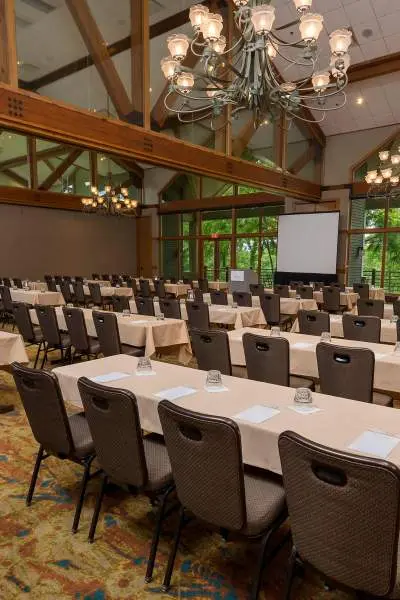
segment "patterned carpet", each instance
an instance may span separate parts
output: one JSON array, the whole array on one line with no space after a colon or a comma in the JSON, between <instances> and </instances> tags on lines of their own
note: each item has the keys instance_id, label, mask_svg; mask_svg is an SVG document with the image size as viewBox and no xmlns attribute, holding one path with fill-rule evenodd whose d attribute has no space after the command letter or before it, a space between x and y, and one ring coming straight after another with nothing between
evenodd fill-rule
<instances>
[{"instance_id":1,"label":"patterned carpet","mask_svg":"<svg viewBox=\"0 0 400 600\"><path fill-rule=\"evenodd\" d=\"M94 545L87 544L88 529L99 482L94 480L90 483L78 533L71 535L71 525L81 471L76 465L49 457L41 470L32 507L26 507L25 498L37 447L33 438L11 376L0 371L0 403L15 402L16 410L0 417L0 599L5 600L28 598L34 600L106 600L123 599L208 598L214 600L237 600L247 598L257 546L235 542L226 542L218 535L195 523L184 531L170 592L164 595L160 588L175 521L175 514L166 522L159 549L153 582L145 586L143 581L154 519L147 498L131 496L117 489L105 498ZM260 600L280 600L282 593L288 549L286 546L277 556L266 571ZM351 597L339 591L325 591L322 582L308 572L303 580L294 587L293 599L306 600L345 600Z\"/></svg>"}]
</instances>

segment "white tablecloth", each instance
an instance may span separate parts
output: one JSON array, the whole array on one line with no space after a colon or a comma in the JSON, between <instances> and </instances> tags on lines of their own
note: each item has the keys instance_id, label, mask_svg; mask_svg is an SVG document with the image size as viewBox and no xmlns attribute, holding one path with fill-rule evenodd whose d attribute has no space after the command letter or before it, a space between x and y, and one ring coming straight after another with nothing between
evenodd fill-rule
<instances>
[{"instance_id":1,"label":"white tablecloth","mask_svg":"<svg viewBox=\"0 0 400 600\"><path fill-rule=\"evenodd\" d=\"M48 287L46 283L45 282L37 281L28 281L28 286L30 290L44 291L48 291Z\"/></svg>"},{"instance_id":2,"label":"white tablecloth","mask_svg":"<svg viewBox=\"0 0 400 600\"><path fill-rule=\"evenodd\" d=\"M133 292L132 288L124 287L100 286L100 292L102 297L121 296L126 296L130 297L133 296ZM88 285L84 285L83 287L85 296L90 296L90 291Z\"/></svg>"},{"instance_id":3,"label":"white tablecloth","mask_svg":"<svg viewBox=\"0 0 400 600\"><path fill-rule=\"evenodd\" d=\"M209 289L218 290L227 290L229 287L229 282L223 281L208 281L208 285ZM194 279L193 283L193 287L194 287L198 288L199 286L198 281Z\"/></svg>"},{"instance_id":4,"label":"white tablecloth","mask_svg":"<svg viewBox=\"0 0 400 600\"><path fill-rule=\"evenodd\" d=\"M369 292L369 299L374 300L385 300L385 289L381 288L370 287ZM353 288L351 287L346 287L346 292L354 292Z\"/></svg>"},{"instance_id":5,"label":"white tablecloth","mask_svg":"<svg viewBox=\"0 0 400 600\"><path fill-rule=\"evenodd\" d=\"M29 359L27 355L22 337L18 334L11 333L0 331L0 365L3 366L9 365L15 361L23 363L29 363Z\"/></svg>"},{"instance_id":6,"label":"white tablecloth","mask_svg":"<svg viewBox=\"0 0 400 600\"><path fill-rule=\"evenodd\" d=\"M381 319L381 333L380 342L388 344L395 344L397 341L397 333L396 324L391 322L387 319ZM344 336L343 330L342 317L341 315L330 315L330 330L332 337L341 338ZM292 333L299 333L299 324L297 318L291 330Z\"/></svg>"},{"instance_id":7,"label":"white tablecloth","mask_svg":"<svg viewBox=\"0 0 400 600\"><path fill-rule=\"evenodd\" d=\"M43 292L32 290L14 289L10 290L12 300L16 302L21 302L34 305L36 304L41 305L45 305L60 306L65 304L64 298L60 292L48 292L50 291Z\"/></svg>"}]
</instances>

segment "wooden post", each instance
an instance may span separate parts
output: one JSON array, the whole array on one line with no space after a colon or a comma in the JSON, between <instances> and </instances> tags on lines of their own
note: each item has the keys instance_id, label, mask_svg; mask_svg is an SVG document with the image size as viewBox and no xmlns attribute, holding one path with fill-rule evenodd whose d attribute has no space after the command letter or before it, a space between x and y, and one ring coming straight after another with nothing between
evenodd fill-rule
<instances>
[{"instance_id":1,"label":"wooden post","mask_svg":"<svg viewBox=\"0 0 400 600\"><path fill-rule=\"evenodd\" d=\"M38 188L38 176L37 163L36 142L36 138L31 136L27 137L27 150L29 167L30 179L30 186L33 190Z\"/></svg>"},{"instance_id":2,"label":"wooden post","mask_svg":"<svg viewBox=\"0 0 400 600\"><path fill-rule=\"evenodd\" d=\"M150 50L149 27L149 17L148 0L131 0L131 66L132 76L131 89L133 117L135 124L142 126L146 129L151 129L150 114Z\"/></svg>"},{"instance_id":3,"label":"wooden post","mask_svg":"<svg viewBox=\"0 0 400 600\"><path fill-rule=\"evenodd\" d=\"M14 0L0 0L0 40L1 45L0 58L0 81L14 87L18 87L18 75L17 60L16 43L15 20L15 15Z\"/></svg>"}]
</instances>

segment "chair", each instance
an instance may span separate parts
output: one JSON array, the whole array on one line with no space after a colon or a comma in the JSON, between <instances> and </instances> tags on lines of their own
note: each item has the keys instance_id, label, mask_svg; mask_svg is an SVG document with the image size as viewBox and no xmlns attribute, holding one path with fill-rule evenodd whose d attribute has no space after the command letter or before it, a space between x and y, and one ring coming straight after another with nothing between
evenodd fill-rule
<instances>
[{"instance_id":1,"label":"chair","mask_svg":"<svg viewBox=\"0 0 400 600\"><path fill-rule=\"evenodd\" d=\"M324 283L326 282L314 282L314 291L322 291L326 284Z\"/></svg>"},{"instance_id":2,"label":"chair","mask_svg":"<svg viewBox=\"0 0 400 600\"><path fill-rule=\"evenodd\" d=\"M342 313L347 307L340 305L340 288L336 286L323 286L323 308L325 312L332 313Z\"/></svg>"},{"instance_id":3,"label":"chair","mask_svg":"<svg viewBox=\"0 0 400 600\"><path fill-rule=\"evenodd\" d=\"M125 354L138 357L144 356L144 348L125 344L121 344L117 318L115 313L107 312L92 311L92 315L98 339L100 345L101 353L106 357L121 354Z\"/></svg>"},{"instance_id":4,"label":"chair","mask_svg":"<svg viewBox=\"0 0 400 600\"><path fill-rule=\"evenodd\" d=\"M288 285L275 285L274 288L274 294L276 294L283 298L290 298L289 287Z\"/></svg>"},{"instance_id":5,"label":"chair","mask_svg":"<svg viewBox=\"0 0 400 600\"><path fill-rule=\"evenodd\" d=\"M93 273L92 275L92 279L95 280L95 281L100 279L100 275L97 273Z\"/></svg>"},{"instance_id":6,"label":"chair","mask_svg":"<svg viewBox=\"0 0 400 600\"><path fill-rule=\"evenodd\" d=\"M60 290L63 296L64 300L66 304L73 303L74 303L74 299L73 295L71 291L71 284L69 281L63 280L60 284Z\"/></svg>"},{"instance_id":7,"label":"chair","mask_svg":"<svg viewBox=\"0 0 400 600\"><path fill-rule=\"evenodd\" d=\"M359 316L375 316L379 318L379 319L383 319L384 315L384 300L379 300L361 299L361 298L357 300L357 312Z\"/></svg>"},{"instance_id":8,"label":"chair","mask_svg":"<svg viewBox=\"0 0 400 600\"><path fill-rule=\"evenodd\" d=\"M318 336L321 336L322 332L330 332L330 318L329 314L324 312L314 311L300 310L298 313L299 332L302 334Z\"/></svg>"},{"instance_id":9,"label":"chair","mask_svg":"<svg viewBox=\"0 0 400 600\"><path fill-rule=\"evenodd\" d=\"M156 521L146 573L146 583L151 581L161 528L162 522L167 514L167 501L174 488L170 463L166 448L160 437L148 435L143 437L136 398L132 392L120 389L114 389L94 383L86 378L80 378L77 382L99 462L103 472L102 486L98 495L89 534L89 541L93 542L103 497L110 479L128 487L135 493L143 493L149 497L153 506L158 506Z\"/></svg>"},{"instance_id":10,"label":"chair","mask_svg":"<svg viewBox=\"0 0 400 600\"><path fill-rule=\"evenodd\" d=\"M114 312L118 312L121 313L125 310L128 310L130 313L129 297L127 296L123 296L115 295L111 297Z\"/></svg>"},{"instance_id":11,"label":"chair","mask_svg":"<svg viewBox=\"0 0 400 600\"><path fill-rule=\"evenodd\" d=\"M273 294L263 293L260 297L260 305L266 322L270 327L275 326L279 326L279 327L287 325L292 322L292 318L288 315L284 316L280 314L280 303L281 297L277 294Z\"/></svg>"},{"instance_id":12,"label":"chair","mask_svg":"<svg viewBox=\"0 0 400 600\"><path fill-rule=\"evenodd\" d=\"M73 293L74 297L75 304L84 306L87 306L90 301L85 295L82 281L78 280L75 280L72 285L73 286L74 294Z\"/></svg>"},{"instance_id":13,"label":"chair","mask_svg":"<svg viewBox=\"0 0 400 600\"><path fill-rule=\"evenodd\" d=\"M296 290L299 287L304 285L304 282L302 281L291 281L290 280L289 285L292 290Z\"/></svg>"},{"instance_id":14,"label":"chair","mask_svg":"<svg viewBox=\"0 0 400 600\"><path fill-rule=\"evenodd\" d=\"M23 288L22 281L20 278L13 278L13 285L19 289L21 289Z\"/></svg>"},{"instance_id":15,"label":"chair","mask_svg":"<svg viewBox=\"0 0 400 600\"><path fill-rule=\"evenodd\" d=\"M187 285L191 285L189 286L193 287L193 280L191 278L187 277L183 277L182 282L183 280L183 284Z\"/></svg>"},{"instance_id":16,"label":"chair","mask_svg":"<svg viewBox=\"0 0 400 600\"><path fill-rule=\"evenodd\" d=\"M57 285L55 279L51 278L50 280L46 280L48 291L55 292L57 292Z\"/></svg>"},{"instance_id":17,"label":"chair","mask_svg":"<svg viewBox=\"0 0 400 600\"><path fill-rule=\"evenodd\" d=\"M32 323L28 306L26 304L19 302L14 302L12 303L14 319L20 334L23 338L25 343L29 346L33 345L37 345L37 350L34 363L34 367L36 369L40 353L44 349L45 343L41 330L39 326L34 326Z\"/></svg>"},{"instance_id":18,"label":"chair","mask_svg":"<svg viewBox=\"0 0 400 600\"><path fill-rule=\"evenodd\" d=\"M206 330L210 329L209 307L206 303L202 302L190 301L186 301L186 306L188 321L189 329L192 330L197 329L202 330Z\"/></svg>"},{"instance_id":19,"label":"chair","mask_svg":"<svg viewBox=\"0 0 400 600\"><path fill-rule=\"evenodd\" d=\"M149 298L152 296L150 288L150 282L146 279L140 279L139 281L140 293L141 297L145 298Z\"/></svg>"},{"instance_id":20,"label":"chair","mask_svg":"<svg viewBox=\"0 0 400 600\"><path fill-rule=\"evenodd\" d=\"M131 288L133 293L134 298L135 297L138 295L140 295L140 291L138 288L137 283L135 278L129 278L127 281L127 287Z\"/></svg>"},{"instance_id":21,"label":"chair","mask_svg":"<svg viewBox=\"0 0 400 600\"><path fill-rule=\"evenodd\" d=\"M360 316L349 314L348 313L343 315L343 328L344 338L351 340L374 343L380 343L381 329L381 321L378 317L372 316Z\"/></svg>"},{"instance_id":22,"label":"chair","mask_svg":"<svg viewBox=\"0 0 400 600\"><path fill-rule=\"evenodd\" d=\"M102 296L101 292L100 283L95 283L89 282L88 284L90 296L92 303L96 306L100 307L104 309L110 306L110 301L111 303L110 297Z\"/></svg>"},{"instance_id":23,"label":"chair","mask_svg":"<svg viewBox=\"0 0 400 600\"><path fill-rule=\"evenodd\" d=\"M71 353L71 363L77 354L86 356L90 360L91 357L97 357L101 352L100 345L98 340L88 335L84 314L81 308L71 308L63 306L62 309L67 328L70 338L71 344L74 349L73 356Z\"/></svg>"},{"instance_id":24,"label":"chair","mask_svg":"<svg viewBox=\"0 0 400 600\"><path fill-rule=\"evenodd\" d=\"M2 303L3 324L3 328L5 323L5 322L13 324L13 329L14 331L15 324L13 310L13 303L9 286L3 285L0 288L0 299Z\"/></svg>"},{"instance_id":25,"label":"chair","mask_svg":"<svg viewBox=\"0 0 400 600\"><path fill-rule=\"evenodd\" d=\"M3 280L3 285L9 288L11 288L12 287L11 280L9 277L4 277Z\"/></svg>"},{"instance_id":26,"label":"chair","mask_svg":"<svg viewBox=\"0 0 400 600\"><path fill-rule=\"evenodd\" d=\"M180 301L177 299L172 299L160 298L159 304L161 313L163 313L165 318L178 319L179 321L182 317L181 316Z\"/></svg>"},{"instance_id":27,"label":"chair","mask_svg":"<svg viewBox=\"0 0 400 600\"><path fill-rule=\"evenodd\" d=\"M162 591L167 591L169 587L182 530L187 520L186 516L187 512L221 531L227 537L229 533L247 538L260 540L260 550L256 563L251 596L253 600L257 599L262 581L262 576L267 555L272 554L270 547L271 534L279 528L287 517L284 490L278 479L261 471L247 468L243 465L240 431L238 425L230 419L208 415L187 410L163 399L157 407L170 460L178 498L180 503L179 518L164 578Z\"/></svg>"},{"instance_id":28,"label":"chair","mask_svg":"<svg viewBox=\"0 0 400 600\"><path fill-rule=\"evenodd\" d=\"M252 296L262 296L260 295L264 293L264 286L261 284L249 284L249 286L250 292Z\"/></svg>"},{"instance_id":29,"label":"chair","mask_svg":"<svg viewBox=\"0 0 400 600\"><path fill-rule=\"evenodd\" d=\"M309 565L318 571L325 580L337 582L339 586L356 590L358 598L399 598L398 544L399 532L398 505L400 498L400 473L397 467L388 461L362 456L326 447L306 439L293 432L285 431L279 437L278 443L293 541L293 546L288 565L285 600L290 600L292 585L297 565Z\"/></svg>"},{"instance_id":30,"label":"chair","mask_svg":"<svg viewBox=\"0 0 400 600\"><path fill-rule=\"evenodd\" d=\"M35 370L14 362L12 366L12 373L26 413L31 429L39 448L26 500L27 506L31 505L37 479L42 461L51 456L64 460L70 460L84 468L79 497L76 507L72 528L73 533L77 532L88 481L98 473L90 473L91 465L95 456L95 452L92 439L88 425L83 413L78 413L68 417L64 402L56 376L52 372Z\"/></svg>"},{"instance_id":31,"label":"chair","mask_svg":"<svg viewBox=\"0 0 400 600\"><path fill-rule=\"evenodd\" d=\"M248 378L252 380L293 388L306 388L314 390L315 386L313 381L306 378L290 375L290 348L288 340L284 338L259 335L249 333L245 333L242 338Z\"/></svg>"},{"instance_id":32,"label":"chair","mask_svg":"<svg viewBox=\"0 0 400 600\"><path fill-rule=\"evenodd\" d=\"M137 313L141 315L148 316L155 316L154 302L152 297L141 297L137 296L135 302L136 300Z\"/></svg>"},{"instance_id":33,"label":"chair","mask_svg":"<svg viewBox=\"0 0 400 600\"><path fill-rule=\"evenodd\" d=\"M74 282L79 282L83 283L83 277L81 276L75 276L74 280L76 281Z\"/></svg>"},{"instance_id":34,"label":"chair","mask_svg":"<svg viewBox=\"0 0 400 600\"><path fill-rule=\"evenodd\" d=\"M211 304L218 305L228 305L228 299L227 294L225 291L219 290L210 290L210 292Z\"/></svg>"},{"instance_id":35,"label":"chair","mask_svg":"<svg viewBox=\"0 0 400 600\"><path fill-rule=\"evenodd\" d=\"M193 351L198 363L198 368L205 371L214 370L218 370L225 375L232 375L232 369L230 356L229 339L226 331L210 330L196 330L191 330L191 338Z\"/></svg>"},{"instance_id":36,"label":"chair","mask_svg":"<svg viewBox=\"0 0 400 600\"><path fill-rule=\"evenodd\" d=\"M233 302L236 302L238 306L245 307L252 307L252 294L249 292L244 292L234 291L233 294Z\"/></svg>"},{"instance_id":37,"label":"chair","mask_svg":"<svg viewBox=\"0 0 400 600\"><path fill-rule=\"evenodd\" d=\"M209 291L209 286L208 279L206 278L199 278L198 281L198 286L200 290L204 293L208 293Z\"/></svg>"},{"instance_id":38,"label":"chair","mask_svg":"<svg viewBox=\"0 0 400 600\"><path fill-rule=\"evenodd\" d=\"M345 291L345 287L344 285L337 282L331 282L330 285L330 287L334 287L339 289L342 293L343 292Z\"/></svg>"},{"instance_id":39,"label":"chair","mask_svg":"<svg viewBox=\"0 0 400 600\"><path fill-rule=\"evenodd\" d=\"M110 275L108 274L102 274L102 280L105 281L110 281Z\"/></svg>"},{"instance_id":40,"label":"chair","mask_svg":"<svg viewBox=\"0 0 400 600\"><path fill-rule=\"evenodd\" d=\"M400 340L400 318L396 323L396 339L398 343Z\"/></svg>"},{"instance_id":41,"label":"chair","mask_svg":"<svg viewBox=\"0 0 400 600\"><path fill-rule=\"evenodd\" d=\"M365 402L378 404L384 406L393 406L393 401L390 396L373 391L373 385L375 361L374 353L370 349L362 348L343 347L329 343L318 343L316 351L321 393Z\"/></svg>"},{"instance_id":42,"label":"chair","mask_svg":"<svg viewBox=\"0 0 400 600\"><path fill-rule=\"evenodd\" d=\"M359 294L360 299L369 299L369 294L370 288L369 284L365 283L354 283L353 286L353 290L354 292Z\"/></svg>"},{"instance_id":43,"label":"chair","mask_svg":"<svg viewBox=\"0 0 400 600\"><path fill-rule=\"evenodd\" d=\"M398 316L399 318L400 316L400 299L396 299L393 303L393 314Z\"/></svg>"},{"instance_id":44,"label":"chair","mask_svg":"<svg viewBox=\"0 0 400 600\"><path fill-rule=\"evenodd\" d=\"M194 288L192 289L194 296L195 303L196 302L204 302L204 298L203 293L200 289L201 288Z\"/></svg>"},{"instance_id":45,"label":"chair","mask_svg":"<svg viewBox=\"0 0 400 600\"><path fill-rule=\"evenodd\" d=\"M35 308L39 323L46 345L44 354L41 366L42 369L47 359L47 353L56 350L60 350L61 358L62 361L71 359L71 341L69 335L60 331L58 326L56 314L54 307L48 306L36 305Z\"/></svg>"},{"instance_id":46,"label":"chair","mask_svg":"<svg viewBox=\"0 0 400 600\"><path fill-rule=\"evenodd\" d=\"M54 279L57 285L60 285L62 281L62 276L60 275L56 275L55 274Z\"/></svg>"},{"instance_id":47,"label":"chair","mask_svg":"<svg viewBox=\"0 0 400 600\"><path fill-rule=\"evenodd\" d=\"M313 299L313 295L314 289L310 286L298 286L296 289L296 295L299 295L301 299Z\"/></svg>"}]
</instances>

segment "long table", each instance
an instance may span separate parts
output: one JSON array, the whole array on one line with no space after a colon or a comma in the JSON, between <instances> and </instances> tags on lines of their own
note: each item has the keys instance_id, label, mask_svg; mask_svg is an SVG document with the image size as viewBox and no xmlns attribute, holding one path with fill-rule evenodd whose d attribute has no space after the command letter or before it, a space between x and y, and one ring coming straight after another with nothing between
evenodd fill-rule
<instances>
[{"instance_id":1,"label":"long table","mask_svg":"<svg viewBox=\"0 0 400 600\"><path fill-rule=\"evenodd\" d=\"M37 304L40 305L45 305L58 306L66 304L61 293L57 292L53 292L47 291L43 292L38 290L10 289L10 292L12 301L25 303L33 305Z\"/></svg>"},{"instance_id":2,"label":"long table","mask_svg":"<svg viewBox=\"0 0 400 600\"><path fill-rule=\"evenodd\" d=\"M24 343L22 337L18 334L0 331L0 365L3 366L9 365L15 361L23 363L29 363L29 359L27 355Z\"/></svg>"},{"instance_id":3,"label":"long table","mask_svg":"<svg viewBox=\"0 0 400 600\"><path fill-rule=\"evenodd\" d=\"M375 358L375 367L374 388L391 392L400 392L400 352L394 352L393 345L360 342L344 339L338 339L336 345L349 347L368 348L374 352ZM320 337L295 333L281 332L281 336L287 339L290 345L290 372L299 376L318 378L318 371L316 355L316 346L320 341ZM261 329L244 328L240 330L235 330L228 333L229 338L232 366L246 367L242 338L243 334L247 332L259 335L269 336L271 332Z\"/></svg>"},{"instance_id":4,"label":"long table","mask_svg":"<svg viewBox=\"0 0 400 600\"><path fill-rule=\"evenodd\" d=\"M381 331L380 342L388 344L395 344L397 341L397 330L396 323L392 323L389 319L381 319ZM330 315L330 332L333 337L340 338L344 337L342 317L341 315ZM299 324L297 318L292 327L291 332L294 333L299 333ZM336 342L340 344L340 341Z\"/></svg>"},{"instance_id":5,"label":"long table","mask_svg":"<svg viewBox=\"0 0 400 600\"><path fill-rule=\"evenodd\" d=\"M281 314L288 315L296 315L300 309L307 310L318 310L317 302L313 299L296 299L297 298L293 297L288 298L280 298L280 310ZM252 296L252 307L260 307L260 296ZM210 293L206 293L202 295L205 303L211 304L211 297ZM228 293L228 303L231 305L233 301L233 295Z\"/></svg>"},{"instance_id":6,"label":"long table","mask_svg":"<svg viewBox=\"0 0 400 600\"><path fill-rule=\"evenodd\" d=\"M163 390L181 385L189 386L197 390L193 394L175 401L180 406L203 413L231 418L237 422L240 429L244 463L281 474L278 446L278 437L284 430L291 430L317 442L341 450L350 451L347 446L366 430L373 429L396 435L400 432L400 410L314 393L313 404L321 410L309 415L300 414L292 410L295 390L288 388L223 375L223 383L229 390L215 395L204 390L206 372L154 361L152 365L156 375L151 377L139 377L135 374L137 359L123 355L53 369L59 381L64 400L82 408L77 382L80 377L93 377L114 372L128 373L130 377L107 383L109 387L126 389L134 393L137 399L141 423L144 430L162 434L157 408L160 399L153 395ZM281 412L258 425L236 418L237 414L258 404L276 408ZM387 459L400 466L400 443Z\"/></svg>"}]
</instances>

